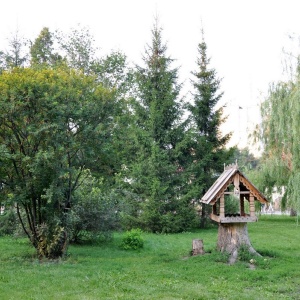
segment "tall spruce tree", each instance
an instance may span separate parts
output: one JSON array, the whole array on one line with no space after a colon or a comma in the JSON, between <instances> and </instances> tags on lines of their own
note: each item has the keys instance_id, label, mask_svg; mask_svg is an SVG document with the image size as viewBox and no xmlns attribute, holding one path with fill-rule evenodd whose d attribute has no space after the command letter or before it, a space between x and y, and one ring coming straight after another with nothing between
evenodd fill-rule
<instances>
[{"instance_id":1,"label":"tall spruce tree","mask_svg":"<svg viewBox=\"0 0 300 300\"><path fill-rule=\"evenodd\" d=\"M203 195L216 179L216 175L222 171L224 163L227 162L233 153L233 150L228 150L224 148L230 137L230 134L222 135L220 128L225 119L223 116L223 107L216 108L223 94L220 90L220 79L217 78L216 70L210 67L210 60L207 56L207 46L202 33L202 40L198 46L197 70L191 73L195 77L192 81L194 90L193 94L193 103L188 106L190 117L191 126L189 134L190 142L189 146L190 152L188 164L186 171L190 179L187 193L187 197L194 199L198 199ZM204 205L202 205L201 212L201 219L200 226L205 227L207 219L207 213Z\"/></svg>"},{"instance_id":2,"label":"tall spruce tree","mask_svg":"<svg viewBox=\"0 0 300 300\"><path fill-rule=\"evenodd\" d=\"M178 82L178 68L172 69L171 65L174 60L166 55L167 47L162 41L162 29L158 25L156 20L152 33L152 45L147 45L144 58L144 67L137 66L136 78L138 94L138 100L135 104L136 127L135 131L136 147L135 151L137 159L132 167L131 177L133 180L131 185L138 196L140 205L136 206L138 224L145 229L155 232L176 232L187 229L194 216L194 209L187 203L182 202L180 195L180 172L176 157L176 147L181 135L180 121L183 112L179 96L181 86Z\"/></svg>"}]
</instances>

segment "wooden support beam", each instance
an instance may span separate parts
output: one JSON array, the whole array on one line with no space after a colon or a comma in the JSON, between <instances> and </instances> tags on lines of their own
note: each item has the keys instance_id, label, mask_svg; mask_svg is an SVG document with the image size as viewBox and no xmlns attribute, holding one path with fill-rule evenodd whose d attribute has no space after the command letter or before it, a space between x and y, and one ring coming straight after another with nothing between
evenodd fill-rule
<instances>
[{"instance_id":1,"label":"wooden support beam","mask_svg":"<svg viewBox=\"0 0 300 300\"><path fill-rule=\"evenodd\" d=\"M224 195L225 194L221 195L220 200L220 218L226 217L225 216L225 206Z\"/></svg>"},{"instance_id":2,"label":"wooden support beam","mask_svg":"<svg viewBox=\"0 0 300 300\"><path fill-rule=\"evenodd\" d=\"M212 207L212 213L215 215L217 215L217 205L215 202L214 205Z\"/></svg>"},{"instance_id":3,"label":"wooden support beam","mask_svg":"<svg viewBox=\"0 0 300 300\"><path fill-rule=\"evenodd\" d=\"M240 194L243 195L249 195L250 193L250 191L240 191ZM232 195L235 193L233 192L224 192L225 195Z\"/></svg>"},{"instance_id":4,"label":"wooden support beam","mask_svg":"<svg viewBox=\"0 0 300 300\"><path fill-rule=\"evenodd\" d=\"M250 217L255 217L255 207L254 198L253 194L250 194L249 205L250 203Z\"/></svg>"},{"instance_id":5,"label":"wooden support beam","mask_svg":"<svg viewBox=\"0 0 300 300\"><path fill-rule=\"evenodd\" d=\"M244 198L241 194L240 197L240 214L241 216L245 216L244 202Z\"/></svg>"}]
</instances>

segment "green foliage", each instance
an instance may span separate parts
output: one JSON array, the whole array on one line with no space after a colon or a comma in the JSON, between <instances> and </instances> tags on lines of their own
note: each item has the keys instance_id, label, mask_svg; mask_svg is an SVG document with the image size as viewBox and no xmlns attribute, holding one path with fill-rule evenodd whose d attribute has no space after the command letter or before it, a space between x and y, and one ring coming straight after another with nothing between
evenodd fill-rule
<instances>
[{"instance_id":1,"label":"green foliage","mask_svg":"<svg viewBox=\"0 0 300 300\"><path fill-rule=\"evenodd\" d=\"M131 229L131 230L126 232L123 237L122 240L120 247L121 249L126 250L135 250L140 249L144 247L144 240L142 237L142 230L140 229Z\"/></svg>"},{"instance_id":2,"label":"green foliage","mask_svg":"<svg viewBox=\"0 0 300 300\"><path fill-rule=\"evenodd\" d=\"M252 153L251 154L249 150L246 146L246 148L240 149L236 148L234 152L234 160L236 160L240 170L244 173L247 174L252 171L256 169L258 169L257 168L259 164L259 159L255 157Z\"/></svg>"},{"instance_id":3,"label":"green foliage","mask_svg":"<svg viewBox=\"0 0 300 300\"><path fill-rule=\"evenodd\" d=\"M86 74L91 74L92 67L96 59L95 56L97 50L94 46L94 39L90 32L88 28L78 26L77 28L72 28L70 34L58 33L56 34L56 38L59 45L62 50L64 59L66 60L68 65L70 68L79 70Z\"/></svg>"},{"instance_id":4,"label":"green foliage","mask_svg":"<svg viewBox=\"0 0 300 300\"><path fill-rule=\"evenodd\" d=\"M64 227L64 214L72 208L74 192L81 183L85 176L85 169L97 170L97 174L107 174L106 166L109 154L110 137L115 123L112 117L118 106L114 101L114 94L104 88L96 82L94 77L90 77L74 71L61 69L25 69L15 69L10 72L3 72L0 76L0 106L1 110L0 123L0 129L1 153L0 157L1 169L1 184L5 187L0 191L4 194L11 193L17 205L17 212L24 230L34 246L38 248L39 240L36 229L38 225L45 224L49 225L58 218L60 226ZM26 214L23 219L22 209Z\"/></svg>"},{"instance_id":5,"label":"green foliage","mask_svg":"<svg viewBox=\"0 0 300 300\"><path fill-rule=\"evenodd\" d=\"M70 213L66 214L67 222L67 226L69 233L69 239L73 242L77 243L88 242L96 242L110 239L112 234L112 230L117 229L119 225L118 210L118 204L117 197L113 191L108 192L104 190L104 184L89 176L84 180L84 181L80 187L76 191L74 197L74 204Z\"/></svg>"},{"instance_id":6,"label":"green foliage","mask_svg":"<svg viewBox=\"0 0 300 300\"><path fill-rule=\"evenodd\" d=\"M1 216L0 214L0 236L7 235L12 235L15 231L17 227L17 217L15 209L7 208Z\"/></svg>"},{"instance_id":7,"label":"green foliage","mask_svg":"<svg viewBox=\"0 0 300 300\"><path fill-rule=\"evenodd\" d=\"M255 258L257 257L252 254L251 254L249 250L249 246L247 245L241 245L238 252L238 259L241 261L250 263L249 262L254 259L255 256Z\"/></svg>"},{"instance_id":8,"label":"green foliage","mask_svg":"<svg viewBox=\"0 0 300 300\"><path fill-rule=\"evenodd\" d=\"M39 240L37 248L38 255L40 259L45 258L50 259L54 259L62 257L66 253L67 247L67 235L66 231L63 227L57 226L50 227L46 224L42 224L37 227L37 236Z\"/></svg>"},{"instance_id":9,"label":"green foliage","mask_svg":"<svg viewBox=\"0 0 300 300\"><path fill-rule=\"evenodd\" d=\"M44 27L46 28L43 28L40 34L35 40L33 44L32 44L30 48L31 62L31 66L38 68L44 68L48 66L55 66L59 62L63 61L62 60L61 56L57 53L54 52L54 39L53 35L49 30L49 28Z\"/></svg>"},{"instance_id":10,"label":"green foliage","mask_svg":"<svg viewBox=\"0 0 300 300\"><path fill-rule=\"evenodd\" d=\"M207 56L207 46L204 39L198 46L197 70L193 72L194 78L192 82L194 87L193 96L193 104L188 104L187 107L190 114L189 131L186 137L189 140L182 144L181 149L188 152L183 158L182 164L188 176L187 180L190 184L186 186L187 191L186 194L190 199L190 201L194 201L205 194L205 193L213 183L218 175L223 169L224 163L228 163L233 153L233 149L227 150L225 147L231 134L221 135L221 124L226 120L223 116L223 108L216 108L223 95L219 90L220 86L220 81L217 77L215 69L210 68L210 60ZM208 218L207 215L207 208L203 203L201 213L201 227L206 227Z\"/></svg>"},{"instance_id":11,"label":"green foliage","mask_svg":"<svg viewBox=\"0 0 300 300\"><path fill-rule=\"evenodd\" d=\"M215 258L214 257L215 262L227 264L229 260L230 254L228 252L224 251L225 252L220 252L215 250L215 251L212 252L212 253Z\"/></svg>"},{"instance_id":12,"label":"green foliage","mask_svg":"<svg viewBox=\"0 0 300 300\"><path fill-rule=\"evenodd\" d=\"M20 36L18 32L16 32L13 36L9 38L9 45L8 50L4 51L0 51L1 58L0 60L1 64L0 66L0 70L3 69L3 70L12 69L16 67L21 67L25 66L28 60L28 56L25 50L24 49L26 45L26 42L24 38Z\"/></svg>"},{"instance_id":13,"label":"green foliage","mask_svg":"<svg viewBox=\"0 0 300 300\"><path fill-rule=\"evenodd\" d=\"M135 76L137 87L137 101L132 102L134 126L131 127L132 149L135 154L133 161L128 163L128 177L131 181L128 187L136 197L132 200L138 200L131 206L136 208L132 213L132 221L136 220L142 229L153 232L175 232L186 230L191 227L192 222L195 218L195 212L191 202L182 196L181 187L186 183L181 175L180 167L178 160L177 146L183 135L183 129L179 122L183 112L180 102L179 95L181 85L177 83L177 77L178 69L171 69L172 59L166 55L167 48L162 39L162 30L156 23L152 31L152 43L146 47L143 67L138 66Z\"/></svg>"},{"instance_id":14,"label":"green foliage","mask_svg":"<svg viewBox=\"0 0 300 300\"><path fill-rule=\"evenodd\" d=\"M261 169L261 184L266 191L271 193L275 187L280 190L284 185L286 188L286 193L283 199L283 208L289 207L295 210L299 213L300 208L299 199L300 191L298 182L299 182L300 167L299 144L299 114L300 110L299 99L300 93L299 86L300 74L296 73L294 77L288 81L275 83L270 86L269 94L267 98L261 106L262 122L261 131L259 136L264 145L264 150Z\"/></svg>"},{"instance_id":15,"label":"green foliage","mask_svg":"<svg viewBox=\"0 0 300 300\"><path fill-rule=\"evenodd\" d=\"M231 195L227 196L226 195L225 206L225 210L226 214L234 214L239 213L240 207L239 199Z\"/></svg>"}]
</instances>

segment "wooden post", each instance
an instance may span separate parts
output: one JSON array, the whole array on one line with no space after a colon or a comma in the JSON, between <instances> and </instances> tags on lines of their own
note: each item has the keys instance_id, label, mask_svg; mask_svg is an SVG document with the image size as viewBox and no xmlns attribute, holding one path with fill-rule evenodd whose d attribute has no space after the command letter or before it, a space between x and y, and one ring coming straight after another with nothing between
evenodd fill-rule
<instances>
[{"instance_id":1,"label":"wooden post","mask_svg":"<svg viewBox=\"0 0 300 300\"><path fill-rule=\"evenodd\" d=\"M254 198L253 194L250 194L249 203L250 201L250 217L255 217L255 207Z\"/></svg>"},{"instance_id":2,"label":"wooden post","mask_svg":"<svg viewBox=\"0 0 300 300\"><path fill-rule=\"evenodd\" d=\"M245 216L244 199L244 198L241 194L240 196L240 216Z\"/></svg>"},{"instance_id":3,"label":"wooden post","mask_svg":"<svg viewBox=\"0 0 300 300\"><path fill-rule=\"evenodd\" d=\"M195 239L194 241L193 239L192 246L192 254L193 256L197 255L201 254L199 255L205 254L203 247L203 240L199 239Z\"/></svg>"},{"instance_id":4,"label":"wooden post","mask_svg":"<svg viewBox=\"0 0 300 300\"><path fill-rule=\"evenodd\" d=\"M212 207L212 214L217 215L217 211L216 202Z\"/></svg>"},{"instance_id":5,"label":"wooden post","mask_svg":"<svg viewBox=\"0 0 300 300\"><path fill-rule=\"evenodd\" d=\"M224 198L224 194L222 194L220 198L220 218L224 218L225 216L225 207Z\"/></svg>"}]
</instances>

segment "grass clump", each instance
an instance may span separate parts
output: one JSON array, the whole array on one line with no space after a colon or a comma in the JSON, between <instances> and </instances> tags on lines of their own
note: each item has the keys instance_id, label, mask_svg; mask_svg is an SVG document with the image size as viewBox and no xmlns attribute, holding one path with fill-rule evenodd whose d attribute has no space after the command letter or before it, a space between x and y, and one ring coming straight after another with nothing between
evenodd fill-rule
<instances>
[{"instance_id":1,"label":"grass clump","mask_svg":"<svg viewBox=\"0 0 300 300\"><path fill-rule=\"evenodd\" d=\"M142 237L142 230L140 229L131 229L130 231L126 231L126 232L123 237L122 240L120 247L121 249L126 250L135 250L140 249L144 247L144 240Z\"/></svg>"}]
</instances>

